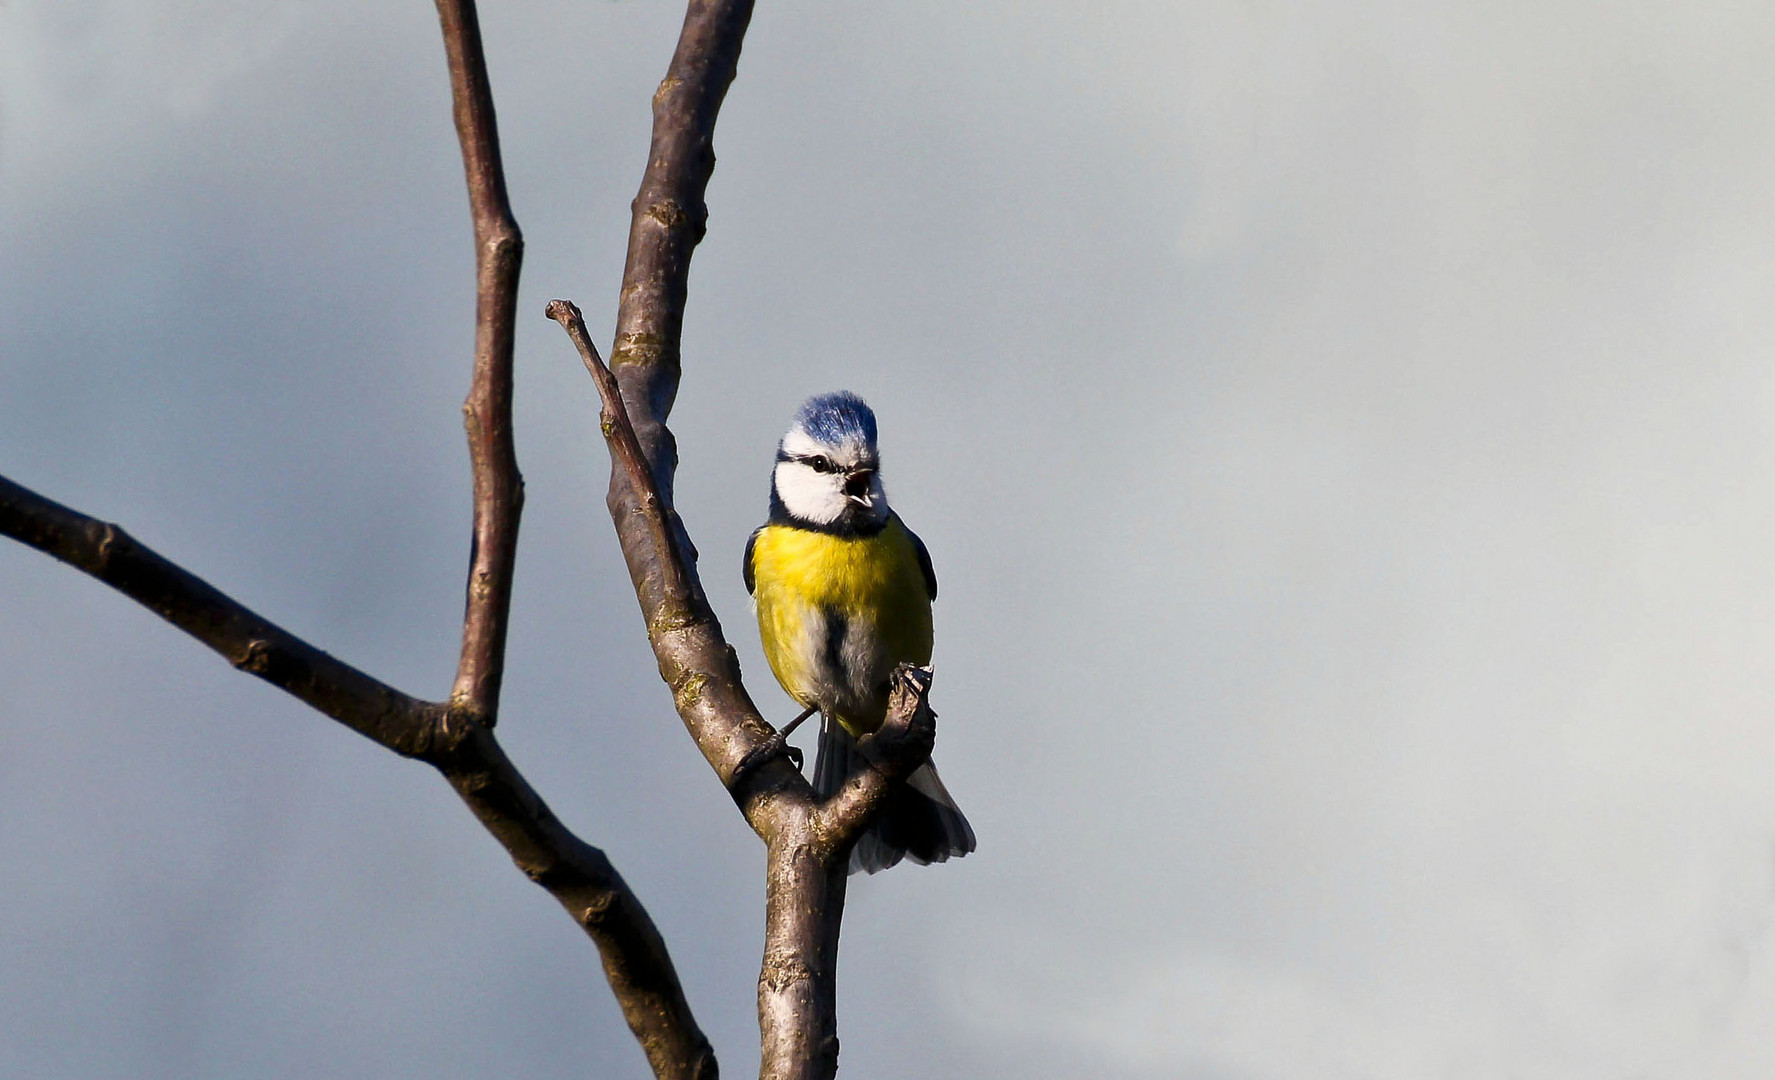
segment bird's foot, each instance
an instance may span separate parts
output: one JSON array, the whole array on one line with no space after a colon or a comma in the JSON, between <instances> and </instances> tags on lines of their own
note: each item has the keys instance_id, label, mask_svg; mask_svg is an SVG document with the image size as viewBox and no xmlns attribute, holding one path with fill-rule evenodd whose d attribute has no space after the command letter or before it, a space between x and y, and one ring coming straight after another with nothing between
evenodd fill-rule
<instances>
[{"instance_id":1,"label":"bird's foot","mask_svg":"<svg viewBox=\"0 0 1775 1080\"><path fill-rule=\"evenodd\" d=\"M804 759L803 750L787 743L787 732L777 732L749 752L733 772L729 787L737 788L756 771L778 757L787 757L799 772L803 767Z\"/></svg>"}]
</instances>

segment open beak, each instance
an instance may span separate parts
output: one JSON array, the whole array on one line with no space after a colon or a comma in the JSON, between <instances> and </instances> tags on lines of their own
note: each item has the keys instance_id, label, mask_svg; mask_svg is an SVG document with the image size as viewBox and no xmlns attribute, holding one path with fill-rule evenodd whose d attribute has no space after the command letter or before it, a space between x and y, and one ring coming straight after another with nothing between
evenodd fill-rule
<instances>
[{"instance_id":1,"label":"open beak","mask_svg":"<svg viewBox=\"0 0 1775 1080\"><path fill-rule=\"evenodd\" d=\"M849 500L867 508L873 506L872 482L876 471L872 469L859 469L846 474L844 485L844 494Z\"/></svg>"}]
</instances>

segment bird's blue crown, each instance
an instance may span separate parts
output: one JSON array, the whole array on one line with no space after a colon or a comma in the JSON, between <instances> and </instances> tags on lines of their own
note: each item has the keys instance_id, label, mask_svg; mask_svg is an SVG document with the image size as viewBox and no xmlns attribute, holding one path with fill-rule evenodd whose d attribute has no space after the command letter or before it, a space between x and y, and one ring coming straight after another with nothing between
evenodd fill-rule
<instances>
[{"instance_id":1,"label":"bird's blue crown","mask_svg":"<svg viewBox=\"0 0 1775 1080\"><path fill-rule=\"evenodd\" d=\"M823 444L838 446L851 441L873 449L877 440L876 418L868 405L858 396L845 390L811 397L802 405L795 418L794 426Z\"/></svg>"}]
</instances>

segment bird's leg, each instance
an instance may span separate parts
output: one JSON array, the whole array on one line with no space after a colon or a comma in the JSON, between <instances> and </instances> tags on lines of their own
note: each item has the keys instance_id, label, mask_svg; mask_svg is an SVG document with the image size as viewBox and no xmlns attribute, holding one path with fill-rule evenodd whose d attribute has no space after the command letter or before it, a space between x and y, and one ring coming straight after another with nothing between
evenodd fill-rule
<instances>
[{"instance_id":1,"label":"bird's leg","mask_svg":"<svg viewBox=\"0 0 1775 1080\"><path fill-rule=\"evenodd\" d=\"M818 710L818 706L809 706L780 730L776 736L778 740L784 741L784 749L788 751L797 768L802 768L802 755L798 747L787 746L786 740L790 734L807 719Z\"/></svg>"},{"instance_id":2,"label":"bird's leg","mask_svg":"<svg viewBox=\"0 0 1775 1080\"><path fill-rule=\"evenodd\" d=\"M786 725L771 736L746 756L735 770L730 786L736 785L752 772L777 756L786 754L797 770L803 769L804 756L801 750L787 743L788 736L807 719L818 710L818 706L809 706Z\"/></svg>"}]
</instances>

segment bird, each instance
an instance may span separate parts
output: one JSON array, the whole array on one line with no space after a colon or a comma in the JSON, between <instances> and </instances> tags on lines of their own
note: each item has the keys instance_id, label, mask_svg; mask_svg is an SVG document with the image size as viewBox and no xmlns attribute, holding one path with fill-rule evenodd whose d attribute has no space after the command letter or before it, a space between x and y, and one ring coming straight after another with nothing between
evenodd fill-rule
<instances>
[{"instance_id":1,"label":"bird","mask_svg":"<svg viewBox=\"0 0 1775 1080\"><path fill-rule=\"evenodd\" d=\"M779 684L805 711L781 732L782 737L817 710L823 718L812 787L822 799L836 793L861 759L857 740L880 728L887 713L890 677L898 664L929 665L933 643L932 605L938 588L928 549L890 507L881 480L876 417L861 397L842 391L811 397L801 406L778 446L772 472L768 522L752 533L743 552L743 578L754 603L765 656ZM848 872L878 872L906 858L923 865L974 852L975 833L928 761L890 792L879 817L854 846Z\"/></svg>"}]
</instances>

